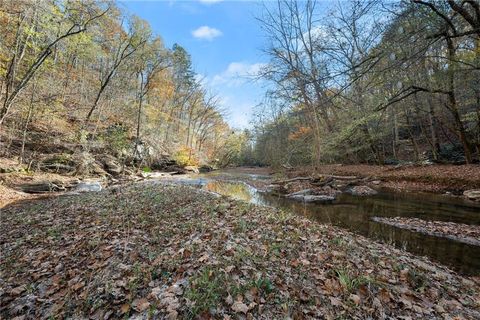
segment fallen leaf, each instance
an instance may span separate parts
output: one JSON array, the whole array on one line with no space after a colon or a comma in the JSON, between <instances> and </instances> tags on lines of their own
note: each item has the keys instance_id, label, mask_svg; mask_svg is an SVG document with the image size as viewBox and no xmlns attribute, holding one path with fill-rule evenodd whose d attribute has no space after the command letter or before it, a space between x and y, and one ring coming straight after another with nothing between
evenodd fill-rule
<instances>
[{"instance_id":1,"label":"fallen leaf","mask_svg":"<svg viewBox=\"0 0 480 320\"><path fill-rule=\"evenodd\" d=\"M133 309L134 309L139 312L142 312L146 310L150 305L150 304L147 299L143 298L139 299L135 299L132 304Z\"/></svg>"},{"instance_id":2,"label":"fallen leaf","mask_svg":"<svg viewBox=\"0 0 480 320\"><path fill-rule=\"evenodd\" d=\"M359 296L355 294L351 294L350 297L351 300L357 305L359 305L361 300L360 296Z\"/></svg>"},{"instance_id":3,"label":"fallen leaf","mask_svg":"<svg viewBox=\"0 0 480 320\"><path fill-rule=\"evenodd\" d=\"M247 313L248 311L249 310L247 305L241 302L238 301L234 303L233 304L231 307L232 310L236 312Z\"/></svg>"},{"instance_id":4,"label":"fallen leaf","mask_svg":"<svg viewBox=\"0 0 480 320\"><path fill-rule=\"evenodd\" d=\"M120 312L121 314L125 314L129 312L130 308L130 305L128 304L123 304L120 308Z\"/></svg>"},{"instance_id":5,"label":"fallen leaf","mask_svg":"<svg viewBox=\"0 0 480 320\"><path fill-rule=\"evenodd\" d=\"M20 286L19 286L11 290L10 294L13 295L18 295L25 291L26 290L26 286L24 285Z\"/></svg>"},{"instance_id":6,"label":"fallen leaf","mask_svg":"<svg viewBox=\"0 0 480 320\"><path fill-rule=\"evenodd\" d=\"M331 297L329 298L332 305L335 306L342 306L342 302L339 298L333 297Z\"/></svg>"}]
</instances>

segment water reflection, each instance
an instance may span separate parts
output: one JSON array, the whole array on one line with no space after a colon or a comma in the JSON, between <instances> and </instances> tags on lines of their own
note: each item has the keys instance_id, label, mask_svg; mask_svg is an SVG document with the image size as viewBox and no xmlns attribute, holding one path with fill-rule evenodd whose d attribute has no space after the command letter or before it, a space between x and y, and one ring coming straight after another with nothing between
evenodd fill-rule
<instances>
[{"instance_id":1,"label":"water reflection","mask_svg":"<svg viewBox=\"0 0 480 320\"><path fill-rule=\"evenodd\" d=\"M371 238L385 242L419 255L424 255L451 267L464 274L480 274L480 247L467 244L440 237L431 236L375 222L370 219L374 216L391 217L399 216L408 217L415 217L427 220L438 220L472 224L480 224L480 206L473 204L469 204L460 199L446 198L438 195L393 193L383 192L375 196L365 197L357 197L345 194L340 195L332 205L304 204L290 201L286 199L268 195L262 195L264 204L280 207L305 216L318 222L332 224Z\"/></svg>"},{"instance_id":2,"label":"water reflection","mask_svg":"<svg viewBox=\"0 0 480 320\"><path fill-rule=\"evenodd\" d=\"M250 187L245 183L241 182L223 181L208 181L203 187L204 189L234 198L234 199L241 200L249 202L252 202L253 197L255 193L252 187Z\"/></svg>"}]
</instances>

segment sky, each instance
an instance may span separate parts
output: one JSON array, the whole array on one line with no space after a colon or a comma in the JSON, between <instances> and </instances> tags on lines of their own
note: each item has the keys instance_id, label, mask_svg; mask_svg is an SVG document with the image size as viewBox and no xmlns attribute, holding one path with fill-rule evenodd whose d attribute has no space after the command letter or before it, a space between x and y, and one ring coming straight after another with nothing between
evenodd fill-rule
<instances>
[{"instance_id":1,"label":"sky","mask_svg":"<svg viewBox=\"0 0 480 320\"><path fill-rule=\"evenodd\" d=\"M155 32L163 38L166 46L171 48L175 42L184 47L191 55L194 69L203 80L208 90L218 95L222 105L227 111L226 121L233 127L241 129L248 128L253 109L262 99L265 89L265 83L252 80L252 76L266 63L267 58L262 52L264 37L259 24L256 20L262 9L262 4L254 1L202 0L182 1L178 0L152 1L119 0L120 6L132 13L148 21Z\"/></svg>"}]
</instances>

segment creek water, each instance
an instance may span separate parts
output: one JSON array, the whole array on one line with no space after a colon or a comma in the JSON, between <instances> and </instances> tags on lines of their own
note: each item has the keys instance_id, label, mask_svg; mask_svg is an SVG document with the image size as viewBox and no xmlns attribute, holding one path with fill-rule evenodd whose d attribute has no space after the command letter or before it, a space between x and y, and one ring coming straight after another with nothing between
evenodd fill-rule
<instances>
[{"instance_id":1,"label":"creek water","mask_svg":"<svg viewBox=\"0 0 480 320\"><path fill-rule=\"evenodd\" d=\"M272 177L252 174L224 172L213 173L174 180L178 183L187 184L237 199L260 205L266 205L281 208L306 217L316 222L331 224L351 231L358 234L399 247L416 255L427 256L436 261L448 266L460 273L470 275L480 275L480 247L440 237L432 236L372 221L371 217L414 217L426 220L448 221L458 223L480 225L480 205L458 198L448 196L419 193L407 193L380 191L378 195L362 197L345 194L340 194L332 204L307 204L264 193L251 186L247 181L268 180Z\"/></svg>"}]
</instances>

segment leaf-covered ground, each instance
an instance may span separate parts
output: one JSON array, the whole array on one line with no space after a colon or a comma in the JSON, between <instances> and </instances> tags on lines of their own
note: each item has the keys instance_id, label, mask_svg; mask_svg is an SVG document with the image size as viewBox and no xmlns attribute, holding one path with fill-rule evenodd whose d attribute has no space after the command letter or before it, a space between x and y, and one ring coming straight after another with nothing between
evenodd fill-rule
<instances>
[{"instance_id":1,"label":"leaf-covered ground","mask_svg":"<svg viewBox=\"0 0 480 320\"><path fill-rule=\"evenodd\" d=\"M6 319L31 319L77 317L99 319L127 318L278 319L288 318L363 319L367 318L480 319L480 282L478 278L463 277L423 258L417 258L389 246L377 243L330 226L317 224L306 219L271 208L254 206L186 187L155 184L137 184L120 188L76 196L66 196L21 204L2 209L0 231L1 258L0 291L0 317Z\"/></svg>"},{"instance_id":2,"label":"leaf-covered ground","mask_svg":"<svg viewBox=\"0 0 480 320\"><path fill-rule=\"evenodd\" d=\"M348 175L352 175L362 177L371 177L382 181L382 186L397 190L416 191L422 191L438 193L453 192L460 194L465 190L480 188L480 165L476 164L464 165L432 165L422 166L406 165L402 166L376 165L322 165L311 168L307 167L295 169L287 174L292 177L312 174L313 172L325 174Z\"/></svg>"},{"instance_id":3,"label":"leaf-covered ground","mask_svg":"<svg viewBox=\"0 0 480 320\"><path fill-rule=\"evenodd\" d=\"M469 244L480 246L480 225L472 225L441 221L430 221L416 218L400 217L389 218L383 217L373 217L374 221L394 226L399 228L411 230L435 236L444 237Z\"/></svg>"}]
</instances>

